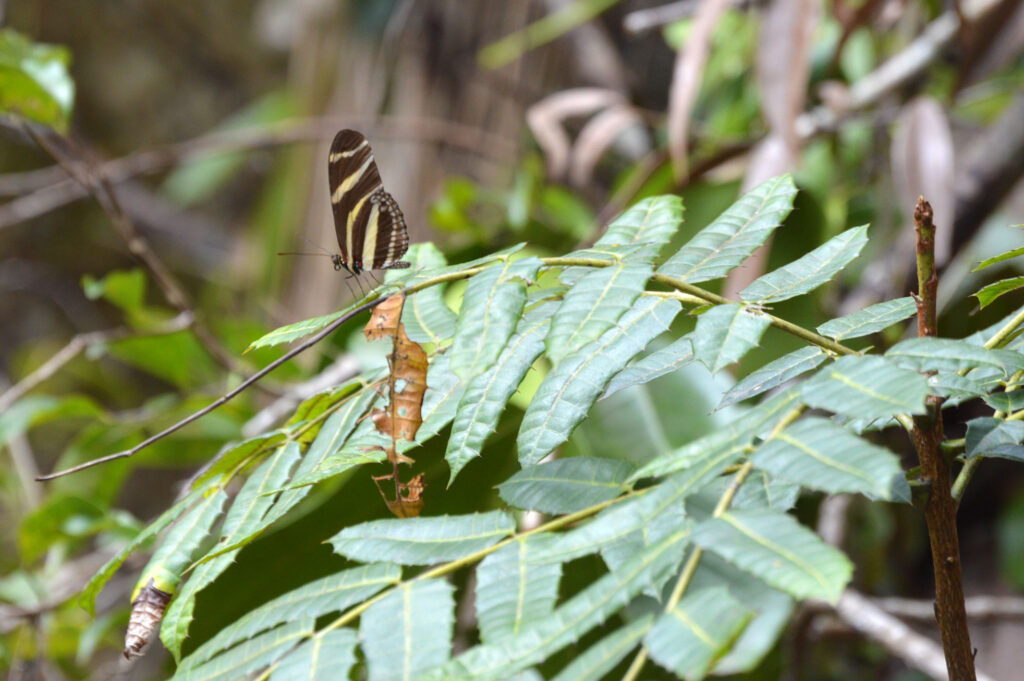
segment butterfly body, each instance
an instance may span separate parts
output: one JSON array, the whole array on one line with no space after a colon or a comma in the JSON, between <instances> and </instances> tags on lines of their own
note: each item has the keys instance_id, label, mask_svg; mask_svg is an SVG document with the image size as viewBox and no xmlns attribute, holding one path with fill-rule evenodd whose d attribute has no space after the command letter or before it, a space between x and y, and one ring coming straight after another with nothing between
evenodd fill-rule
<instances>
[{"instance_id":1,"label":"butterfly body","mask_svg":"<svg viewBox=\"0 0 1024 681\"><path fill-rule=\"evenodd\" d=\"M401 260L408 248L408 235L404 216L396 201L384 188L368 140L361 133L351 130L342 130L336 135L330 149L328 170L333 212L340 253L331 257L336 270L344 269L355 275L367 270L397 269L409 267L409 263Z\"/></svg>"}]
</instances>

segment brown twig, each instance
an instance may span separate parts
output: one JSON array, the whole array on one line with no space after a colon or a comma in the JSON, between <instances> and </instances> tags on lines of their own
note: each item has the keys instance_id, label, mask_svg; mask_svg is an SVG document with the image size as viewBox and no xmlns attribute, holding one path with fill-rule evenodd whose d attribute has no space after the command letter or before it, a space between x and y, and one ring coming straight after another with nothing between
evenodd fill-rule
<instances>
[{"instance_id":1,"label":"brown twig","mask_svg":"<svg viewBox=\"0 0 1024 681\"><path fill-rule=\"evenodd\" d=\"M32 372L0 395L0 413L4 412L25 394L52 376L61 368L88 348L129 338L165 335L174 333L188 328L192 323L193 315L185 310L172 319L156 327L143 331L139 331L123 327L77 334L65 346Z\"/></svg>"},{"instance_id":2,"label":"brown twig","mask_svg":"<svg viewBox=\"0 0 1024 681\"><path fill-rule=\"evenodd\" d=\"M950 681L975 681L976 677L964 602L959 545L956 522L957 504L951 493L950 469L941 449L943 430L941 414L941 398L931 395L927 399L927 413L914 417L913 439L921 467L922 477L929 485L929 495L924 507L932 556L936 590L935 613L941 636ZM919 336L937 336L936 314L937 282L934 255L934 229L931 206L921 197L914 212L917 252L918 293L917 298Z\"/></svg>"},{"instance_id":3,"label":"brown twig","mask_svg":"<svg viewBox=\"0 0 1024 681\"><path fill-rule=\"evenodd\" d=\"M38 477L37 480L42 481L54 479L114 460L130 457L159 440L170 435L229 401L272 371L329 335L352 317L379 304L383 299L375 299L361 305L340 317L308 340L246 379L235 388L205 407L193 413L158 433L129 449L85 462L67 469Z\"/></svg>"},{"instance_id":4,"label":"brown twig","mask_svg":"<svg viewBox=\"0 0 1024 681\"><path fill-rule=\"evenodd\" d=\"M178 280L139 233L131 219L122 209L108 179L96 172L88 151L67 138L62 137L53 131L34 124L26 123L25 130L39 146L58 162L74 180L89 190L107 214L116 230L132 254L141 260L147 268L169 304L180 313L188 313L192 316L190 327L198 340L212 357L223 367L237 374L246 375L249 371L225 349L209 327L197 316L187 293ZM266 392L277 393L261 386Z\"/></svg>"}]
</instances>

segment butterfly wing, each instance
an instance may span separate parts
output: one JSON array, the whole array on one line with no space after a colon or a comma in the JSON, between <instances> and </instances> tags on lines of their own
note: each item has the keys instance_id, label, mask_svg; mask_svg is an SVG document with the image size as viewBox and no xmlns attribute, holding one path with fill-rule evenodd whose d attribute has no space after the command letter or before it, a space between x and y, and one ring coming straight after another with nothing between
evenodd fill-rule
<instances>
[{"instance_id":1,"label":"butterfly wing","mask_svg":"<svg viewBox=\"0 0 1024 681\"><path fill-rule=\"evenodd\" d=\"M409 246L404 218L394 199L384 190L371 148L366 137L357 131L343 129L336 136L331 146L329 158L329 181L336 232L344 266L356 275L364 269L384 269L404 266L399 263Z\"/></svg>"}]
</instances>

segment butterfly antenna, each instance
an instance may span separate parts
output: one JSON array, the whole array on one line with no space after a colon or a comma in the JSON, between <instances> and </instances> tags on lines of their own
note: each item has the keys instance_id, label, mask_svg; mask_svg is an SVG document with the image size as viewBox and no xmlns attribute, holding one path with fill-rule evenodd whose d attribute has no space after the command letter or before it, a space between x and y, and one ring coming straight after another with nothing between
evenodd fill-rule
<instances>
[{"instance_id":1,"label":"butterfly antenna","mask_svg":"<svg viewBox=\"0 0 1024 681\"><path fill-rule=\"evenodd\" d=\"M297 234L298 237L304 241L309 245L321 251L325 254L329 256L335 255L329 251L318 244L311 241L301 234Z\"/></svg>"}]
</instances>

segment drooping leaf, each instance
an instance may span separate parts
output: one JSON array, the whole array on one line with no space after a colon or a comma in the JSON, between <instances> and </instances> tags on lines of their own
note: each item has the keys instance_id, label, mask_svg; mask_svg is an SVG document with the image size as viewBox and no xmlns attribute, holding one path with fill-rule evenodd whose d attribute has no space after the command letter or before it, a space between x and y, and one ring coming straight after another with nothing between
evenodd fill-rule
<instances>
[{"instance_id":1,"label":"drooping leaf","mask_svg":"<svg viewBox=\"0 0 1024 681\"><path fill-rule=\"evenodd\" d=\"M750 374L737 383L724 394L716 410L750 398L772 389L818 366L828 358L827 354L816 346L806 346L769 363Z\"/></svg>"},{"instance_id":2,"label":"drooping leaf","mask_svg":"<svg viewBox=\"0 0 1024 681\"><path fill-rule=\"evenodd\" d=\"M646 383L665 375L690 363L695 359L692 348L692 334L687 334L665 347L651 353L627 366L614 376L606 388L600 399L605 399L623 389L634 385Z\"/></svg>"},{"instance_id":3,"label":"drooping leaf","mask_svg":"<svg viewBox=\"0 0 1024 681\"><path fill-rule=\"evenodd\" d=\"M625 481L635 469L633 465L624 461L586 457L573 457L524 467L498 487L502 499L512 506L519 508L557 514L574 512L614 498L626 490Z\"/></svg>"},{"instance_id":4,"label":"drooping leaf","mask_svg":"<svg viewBox=\"0 0 1024 681\"><path fill-rule=\"evenodd\" d=\"M557 537L547 534L522 537L486 557L476 571L477 582L474 602L481 639L485 642L493 642L509 634L518 634L536 622L550 615L557 599L561 573L561 563L557 560L545 560L553 551L557 552Z\"/></svg>"},{"instance_id":5,"label":"drooping leaf","mask_svg":"<svg viewBox=\"0 0 1024 681\"><path fill-rule=\"evenodd\" d=\"M516 390L534 361L544 351L544 339L548 331L550 315L557 306L553 303L547 303L527 313L517 326L515 335L510 339L501 355L488 370L473 378L467 386L459 401L445 455L451 469L449 484L469 461L479 456L487 438L494 431L506 403Z\"/></svg>"},{"instance_id":6,"label":"drooping leaf","mask_svg":"<svg viewBox=\"0 0 1024 681\"><path fill-rule=\"evenodd\" d=\"M643 616L632 621L601 639L581 654L574 657L572 661L555 676L551 681L600 681L632 650L636 647L653 623L653 616Z\"/></svg>"},{"instance_id":7,"label":"drooping leaf","mask_svg":"<svg viewBox=\"0 0 1024 681\"><path fill-rule=\"evenodd\" d=\"M768 317L748 309L740 304L717 305L698 317L697 327L693 333L692 343L695 357L714 373L739 360L751 349L757 346L764 332L770 324Z\"/></svg>"},{"instance_id":8,"label":"drooping leaf","mask_svg":"<svg viewBox=\"0 0 1024 681\"><path fill-rule=\"evenodd\" d=\"M308 637L313 631L315 620L309 617L305 617L288 622L262 634L224 653L196 666L179 666L170 681L233 681L247 677L250 673L269 666L279 659L302 639Z\"/></svg>"},{"instance_id":9,"label":"drooping leaf","mask_svg":"<svg viewBox=\"0 0 1024 681\"><path fill-rule=\"evenodd\" d=\"M165 616L162 632L162 639L169 649L180 651L194 616L195 600L198 593L210 584L234 562L240 548L222 549L238 545L241 539L250 535L274 501L274 497L266 494L281 486L287 479L300 454L299 447L295 445L280 448L276 454L266 460L248 479L239 491L227 513L222 527L220 540L208 553L209 559L199 563L173 601Z\"/></svg>"},{"instance_id":10,"label":"drooping leaf","mask_svg":"<svg viewBox=\"0 0 1024 681\"><path fill-rule=\"evenodd\" d=\"M69 73L70 53L64 46L35 43L13 29L3 29L0 33L0 111L21 116L28 120L55 128L60 131L66 131L71 114L75 90L74 82Z\"/></svg>"},{"instance_id":11,"label":"drooping leaf","mask_svg":"<svg viewBox=\"0 0 1024 681\"><path fill-rule=\"evenodd\" d=\"M488 268L471 279L466 289L450 354L452 367L461 380L465 382L485 371L497 360L514 330L526 300L526 285L535 279L540 262L537 258L531 257L515 261L504 260Z\"/></svg>"},{"instance_id":12,"label":"drooping leaf","mask_svg":"<svg viewBox=\"0 0 1024 681\"><path fill-rule=\"evenodd\" d=\"M680 308L678 301L641 298L616 324L592 344L565 358L548 375L538 389L525 414L518 437L519 461L524 465L536 463L567 439L574 428L584 417L614 375L633 357L640 353L652 339L665 331Z\"/></svg>"},{"instance_id":13,"label":"drooping leaf","mask_svg":"<svg viewBox=\"0 0 1024 681\"><path fill-rule=\"evenodd\" d=\"M215 636L204 643L181 662L180 668L195 667L210 659L219 652L275 626L305 617L317 617L333 612L339 612L372 596L387 586L397 584L401 577L401 569L394 564L376 563L345 570L313 581L286 593L250 611L220 631Z\"/></svg>"},{"instance_id":14,"label":"drooping leaf","mask_svg":"<svg viewBox=\"0 0 1024 681\"><path fill-rule=\"evenodd\" d=\"M799 599L816 598L835 603L851 577L852 565L842 553L825 543L814 533L801 525L788 514L759 509L726 511L717 518L711 518L698 524L692 531L693 541L776 588L788 593Z\"/></svg>"},{"instance_id":15,"label":"drooping leaf","mask_svg":"<svg viewBox=\"0 0 1024 681\"><path fill-rule=\"evenodd\" d=\"M829 321L817 327L817 332L839 341L849 338L855 338L865 336L882 330L917 313L916 304L913 298L909 296L875 304L853 313Z\"/></svg>"},{"instance_id":16,"label":"drooping leaf","mask_svg":"<svg viewBox=\"0 0 1024 681\"><path fill-rule=\"evenodd\" d=\"M827 366L805 382L802 387L802 398L808 405L853 417L870 419L887 418L900 413L915 414L924 413L924 400L928 392L928 384L924 377L916 372L903 369L885 358L873 356L858 357L846 356Z\"/></svg>"},{"instance_id":17,"label":"drooping leaf","mask_svg":"<svg viewBox=\"0 0 1024 681\"><path fill-rule=\"evenodd\" d=\"M683 529L671 535L641 554L636 555L619 571L605 575L568 600L548 616L518 635L508 636L492 644L482 644L469 649L445 665L423 676L423 681L438 680L454 681L458 680L479 681L504 679L540 661L574 641L618 611L648 584L670 570L677 564L686 533Z\"/></svg>"},{"instance_id":18,"label":"drooping leaf","mask_svg":"<svg viewBox=\"0 0 1024 681\"><path fill-rule=\"evenodd\" d=\"M690 283L697 283L724 277L730 270L739 265L761 245L791 211L796 191L792 178L787 174L760 184L742 197L721 215L701 231L659 268L658 273Z\"/></svg>"},{"instance_id":19,"label":"drooping leaf","mask_svg":"<svg viewBox=\"0 0 1024 681\"><path fill-rule=\"evenodd\" d=\"M886 352L886 357L899 365L919 371L958 371L980 367L998 367L1006 376L1024 368L1024 355L1011 350L989 350L961 340L943 338L923 337L907 339L896 344Z\"/></svg>"},{"instance_id":20,"label":"drooping leaf","mask_svg":"<svg viewBox=\"0 0 1024 681\"><path fill-rule=\"evenodd\" d=\"M1024 247L1013 249L993 257L985 259L976 265L971 271L976 272L998 263L1017 257L1024 254Z\"/></svg>"},{"instance_id":21,"label":"drooping leaf","mask_svg":"<svg viewBox=\"0 0 1024 681\"><path fill-rule=\"evenodd\" d=\"M328 631L311 637L285 656L271 674L269 681L336 681L348 678L349 672L356 661L355 648L358 642L356 632L351 629L343 628Z\"/></svg>"},{"instance_id":22,"label":"drooping leaf","mask_svg":"<svg viewBox=\"0 0 1024 681\"><path fill-rule=\"evenodd\" d=\"M432 343L436 345L451 338L455 333L456 316L444 302L442 286L430 286L409 296L402 315L402 321L409 338L416 343ZM403 260L412 263L412 269L426 271L444 267L447 263L443 253L430 242L411 245ZM393 269L387 271L385 281L391 281L395 274L403 271Z\"/></svg>"},{"instance_id":23,"label":"drooping leaf","mask_svg":"<svg viewBox=\"0 0 1024 681\"><path fill-rule=\"evenodd\" d=\"M606 331L614 326L616 322L633 304L642 291L652 272L650 265L624 263L594 270L583 275L567 293L552 320L550 330L545 340L548 356L556 363L566 356L574 353L598 338Z\"/></svg>"},{"instance_id":24,"label":"drooping leaf","mask_svg":"<svg viewBox=\"0 0 1024 681\"><path fill-rule=\"evenodd\" d=\"M613 221L594 246L598 247L633 244L647 244L635 255L629 256L630 260L638 260L646 262L657 256L661 246L669 241L681 225L683 217L683 203L680 197L673 195L661 195L641 200L629 208Z\"/></svg>"},{"instance_id":25,"label":"drooping leaf","mask_svg":"<svg viewBox=\"0 0 1024 681\"><path fill-rule=\"evenodd\" d=\"M723 656L742 632L754 613L734 598L725 587L714 587L699 590L686 595L674 608L660 616L654 625L644 638L644 642L654 660L681 678L692 679L703 679L717 660Z\"/></svg>"},{"instance_id":26,"label":"drooping leaf","mask_svg":"<svg viewBox=\"0 0 1024 681\"><path fill-rule=\"evenodd\" d=\"M377 520L345 528L328 540L339 554L359 561L391 560L401 564L422 565L454 560L487 547L515 532L515 520L508 514L500 510L486 513L466 515Z\"/></svg>"},{"instance_id":27,"label":"drooping leaf","mask_svg":"<svg viewBox=\"0 0 1024 681\"><path fill-rule=\"evenodd\" d=\"M1018 289L1024 286L1024 276L1020 276L1001 280L985 286L973 295L978 298L981 309L985 307L1004 294Z\"/></svg>"},{"instance_id":28,"label":"drooping leaf","mask_svg":"<svg viewBox=\"0 0 1024 681\"><path fill-rule=\"evenodd\" d=\"M988 417L974 418L968 422L965 448L968 459L980 456L993 456L1020 461L1024 460L1024 448L1021 444L1024 440L1024 422L1016 420L1006 420Z\"/></svg>"},{"instance_id":29,"label":"drooping leaf","mask_svg":"<svg viewBox=\"0 0 1024 681\"><path fill-rule=\"evenodd\" d=\"M369 681L409 681L447 661L450 657L454 615L453 587L441 578L415 581L399 585L394 591L369 607L360 619L360 638L367 662Z\"/></svg>"},{"instance_id":30,"label":"drooping leaf","mask_svg":"<svg viewBox=\"0 0 1024 681\"><path fill-rule=\"evenodd\" d=\"M754 301L762 303L782 301L809 292L829 281L858 255L867 241L867 225L844 231L802 257L779 269L762 276L741 291L740 296L744 301Z\"/></svg>"},{"instance_id":31,"label":"drooping leaf","mask_svg":"<svg viewBox=\"0 0 1024 681\"><path fill-rule=\"evenodd\" d=\"M863 493L876 498L890 500L893 480L903 475L898 458L884 448L869 443L827 419L808 416L789 426L759 446L751 458L755 466L780 477L810 488L832 493L848 492Z\"/></svg>"}]
</instances>

